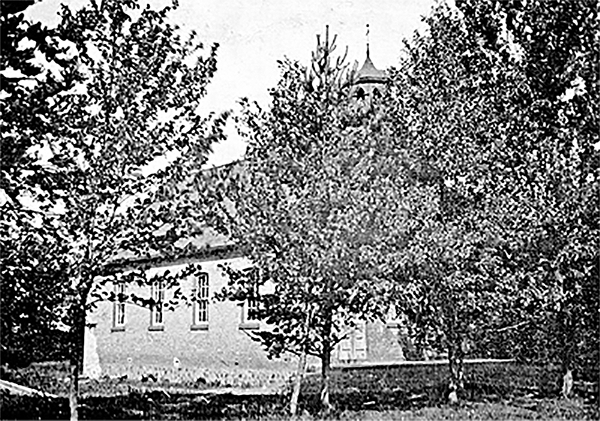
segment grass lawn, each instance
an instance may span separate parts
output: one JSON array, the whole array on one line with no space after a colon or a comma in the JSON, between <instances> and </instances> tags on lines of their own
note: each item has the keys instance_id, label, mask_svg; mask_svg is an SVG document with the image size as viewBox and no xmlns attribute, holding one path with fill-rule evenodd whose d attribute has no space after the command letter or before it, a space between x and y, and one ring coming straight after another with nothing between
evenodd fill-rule
<instances>
[{"instance_id":1,"label":"grass lawn","mask_svg":"<svg viewBox=\"0 0 600 421\"><path fill-rule=\"evenodd\" d=\"M428 407L410 410L360 411L351 411L340 414L339 420L408 421L457 420L504 420L508 421L517 420L590 420L597 419L581 399L564 400L560 399L542 399L527 408L521 406L516 402L474 403L468 402L456 407L445 406L435 407Z\"/></svg>"},{"instance_id":2,"label":"grass lawn","mask_svg":"<svg viewBox=\"0 0 600 421\"><path fill-rule=\"evenodd\" d=\"M508 364L481 364L466 367L465 390L460 406L452 407L446 405L447 366L417 366L335 371L332 376L332 400L336 409L330 418L344 420L594 420L599 419L597 383L593 394L577 393L571 400L559 397L558 373L554 370L512 363ZM150 387L125 381L112 380L82 387L83 391L81 419L260 419L273 420L286 418L287 395L246 394L241 395L231 393L200 395L187 390L157 384ZM57 398L17 397L2 393L2 419L59 419L68 417L68 403L66 397ZM307 420L319 419L318 408L318 376L310 375L305 382L300 404L301 418ZM120 390L122 393L98 393L103 390L110 391Z\"/></svg>"}]
</instances>

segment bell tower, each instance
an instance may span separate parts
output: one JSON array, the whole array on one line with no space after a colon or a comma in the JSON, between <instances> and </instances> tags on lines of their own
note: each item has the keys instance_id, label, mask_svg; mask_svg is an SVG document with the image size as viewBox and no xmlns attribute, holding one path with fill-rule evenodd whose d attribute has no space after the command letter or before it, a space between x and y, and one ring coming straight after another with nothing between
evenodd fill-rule
<instances>
[{"instance_id":1,"label":"bell tower","mask_svg":"<svg viewBox=\"0 0 600 421\"><path fill-rule=\"evenodd\" d=\"M366 35L367 39L366 46L366 58L364 63L358 72L357 71L352 91L352 95L358 100L364 100L370 102L377 96L380 95L381 91L385 86L387 78L384 72L375 67L370 57L369 42L369 26L367 23L367 30Z\"/></svg>"}]
</instances>

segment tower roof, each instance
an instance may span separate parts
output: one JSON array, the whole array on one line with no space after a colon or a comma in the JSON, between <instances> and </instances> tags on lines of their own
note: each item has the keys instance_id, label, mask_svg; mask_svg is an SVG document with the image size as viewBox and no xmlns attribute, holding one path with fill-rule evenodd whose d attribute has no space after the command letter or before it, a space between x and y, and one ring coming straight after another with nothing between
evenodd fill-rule
<instances>
[{"instance_id":1,"label":"tower roof","mask_svg":"<svg viewBox=\"0 0 600 421\"><path fill-rule=\"evenodd\" d=\"M367 56L365 61L362 67L357 73L356 84L367 83L383 83L387 80L384 72L376 68L370 58L368 48L367 51Z\"/></svg>"},{"instance_id":2,"label":"tower roof","mask_svg":"<svg viewBox=\"0 0 600 421\"><path fill-rule=\"evenodd\" d=\"M377 69L374 65L370 58L369 40L370 28L368 23L366 26L367 31L366 32L367 41L366 44L366 59L361 69L357 72L355 84L376 83L385 83L386 79L385 73Z\"/></svg>"}]
</instances>

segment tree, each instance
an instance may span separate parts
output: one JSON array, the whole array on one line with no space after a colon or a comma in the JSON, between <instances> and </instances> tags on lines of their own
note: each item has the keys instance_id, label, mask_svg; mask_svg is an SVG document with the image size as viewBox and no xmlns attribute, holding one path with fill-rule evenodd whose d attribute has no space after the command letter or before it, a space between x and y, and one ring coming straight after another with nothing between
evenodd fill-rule
<instances>
[{"instance_id":1,"label":"tree","mask_svg":"<svg viewBox=\"0 0 600 421\"><path fill-rule=\"evenodd\" d=\"M64 321L69 329L71 419L77 419L78 379L82 364L86 314L100 300L126 298L144 305L158 304L142 297L118 297L104 287L112 283L133 282L151 282L142 270L125 273L110 273L106 267L120 258L180 254L185 251L182 239L200 232L204 200L195 187L212 142L222 139L226 115L203 117L197 113L197 108L216 69L216 44L206 52L194 33L183 40L177 27L168 22L169 7L157 12L148 7L138 12L136 1L114 1L93 2L75 13L64 6L59 31L71 34L72 48L76 51L77 66L62 75L64 79L76 81L69 90L49 99L51 125L54 129L43 134L43 139L51 153L44 164L61 176L57 183L37 191L33 198L43 212L53 209L52 235L60 247L48 248L48 260L64 262L62 279L67 281L64 304ZM165 281L171 284L195 270L191 267L180 275L166 274Z\"/></svg>"},{"instance_id":2,"label":"tree","mask_svg":"<svg viewBox=\"0 0 600 421\"><path fill-rule=\"evenodd\" d=\"M62 177L35 156L44 144L45 136L55 132L55 127L51 124L49 100L70 89L73 79L59 77L49 69L53 66L68 74L77 63L66 45L70 35L55 28L51 29L24 20L23 13L34 1L4 1L0 6L1 17L2 49L0 80L1 101L3 111L0 120L3 135L0 140L2 163L0 170L0 262L2 330L1 361L10 365L26 365L33 361L59 357L64 344L59 338L60 317L53 311L62 301L64 281L60 281L64 273L62 262L45 258L47 251L58 247L51 222L52 218L43 210L23 205L40 190L48 190ZM55 349L50 348L44 338L54 338Z\"/></svg>"},{"instance_id":3,"label":"tree","mask_svg":"<svg viewBox=\"0 0 600 421\"><path fill-rule=\"evenodd\" d=\"M524 235L530 238L521 238L524 273L541 272L547 289L552 293L539 303L546 320L537 320L547 333L541 342L540 332L536 335L543 348L551 349L548 358L560 361L568 378L572 370L586 368L596 373L600 364L598 350L598 269L599 208L597 198L600 191L599 173L600 151L598 119L600 86L597 65L600 55L598 48L598 4L592 1L570 2L549 1L517 2L502 2L482 1L456 3L465 15L465 21L486 43L486 49L502 54L505 60L515 60L515 71L522 73L525 83L516 93L519 105L511 124L512 139L519 140L519 132L527 132L526 141L512 144L500 159L510 159L519 163L517 171L530 182L526 185L512 185L513 196L530 209L518 223L531 227ZM526 339L530 331L519 332Z\"/></svg>"},{"instance_id":4,"label":"tree","mask_svg":"<svg viewBox=\"0 0 600 421\"><path fill-rule=\"evenodd\" d=\"M326 412L330 410L329 377L331 354L337 342L343 339L346 328L360 318L369 318L381 311L377 308L378 286L373 280L383 262L388 230L395 232L396 222L379 217L390 207L397 210L397 203L378 202L388 189L378 176L375 160L377 145L369 135L371 117L357 114L358 107L351 95L352 74L347 71L343 57L334 57L335 37L331 41L327 32L323 43L319 37L309 68L288 59L280 62L281 78L271 93L272 103L266 111L243 100L242 130L247 137L248 149L237 178L232 182L230 196L236 208L230 215L230 234L242 252L254 265L253 270L238 272L228 269L231 278L230 287L223 295L235 300L256 299L256 291L269 282L274 290L260 296L260 307L254 316L266 322L269 329L256 335L272 355L290 352L299 354L299 366L291 406L294 414L307 355L315 356L321 360L321 403Z\"/></svg>"},{"instance_id":5,"label":"tree","mask_svg":"<svg viewBox=\"0 0 600 421\"><path fill-rule=\"evenodd\" d=\"M2 296L2 341L1 348L2 364L13 367L24 367L35 361L60 360L67 358L65 334L60 315L55 311L62 306L66 282L63 277L66 270L65 264L59 261L47 261L47 250L55 247L57 242L45 231L45 227L32 228L20 227L18 240L12 237L3 238L2 261L1 286Z\"/></svg>"},{"instance_id":6,"label":"tree","mask_svg":"<svg viewBox=\"0 0 600 421\"><path fill-rule=\"evenodd\" d=\"M38 23L34 24L25 20L22 12L35 1L5 1L1 6L2 52L2 73L0 77L2 84L2 102L4 111L2 115L3 136L2 141L2 156L3 160L1 186L3 193L2 204L10 201L14 203L27 187L34 186L43 187L43 178L56 179L26 151L33 147L39 147L43 142L43 137L55 130L49 119L50 108L48 101L60 93L70 89L77 75L72 69L76 64L75 58L70 54L68 45L69 35L60 29L49 29ZM62 69L65 77L59 77L48 69L51 64Z\"/></svg>"},{"instance_id":7,"label":"tree","mask_svg":"<svg viewBox=\"0 0 600 421\"><path fill-rule=\"evenodd\" d=\"M589 61L598 56L590 42L597 34L589 30L596 24L585 5L576 13L559 17L560 5L545 3L541 9L529 8L530 17L519 16L520 22L533 21L537 24L520 26L522 39L536 40L521 51L510 37L502 42L504 24L490 24L508 4L484 1L477 3L459 3L466 16L441 5L427 20L430 34L416 37L407 47L407 59L395 77L396 93L385 115L414 160L406 176L415 178L414 191L409 193L414 210L413 217L422 227L399 257L397 275L400 291L400 307L420 329L421 339L437 340L449 348L452 392L461 388L461 364L470 342L489 342L493 336L529 332L534 325L545 324L547 331L563 332L561 351L567 374L575 346L593 348L597 335L574 334L574 324L596 332L597 324L593 262L597 262L597 219L598 169L596 104L597 78ZM568 69L570 76L551 75L553 68ZM555 23L573 18L584 25ZM566 41L572 40L573 56L569 57ZM537 59L549 45L547 59ZM547 43L548 36L559 43Z\"/></svg>"},{"instance_id":8,"label":"tree","mask_svg":"<svg viewBox=\"0 0 600 421\"><path fill-rule=\"evenodd\" d=\"M415 328L417 338L424 347L442 347L447 349L450 367L450 401L456 401L463 386L463 360L483 336L507 325L507 309L521 292L511 270L504 263L501 251L510 240L505 234L507 226L503 216L512 210L506 209L505 170L496 160L502 145L498 140L513 109L506 106L511 94L510 88L519 83L518 75L508 71L499 58L481 48L477 38L467 29L458 15L446 6L440 4L426 20L429 27L427 35L416 35L412 42L406 42L406 58L394 76L390 98L384 98L384 123L393 135L391 141L405 153L400 155L390 148L390 165L396 168L398 193L407 202L411 235L407 237L405 247L399 249L395 257L396 300L399 312L404 314Z\"/></svg>"}]
</instances>

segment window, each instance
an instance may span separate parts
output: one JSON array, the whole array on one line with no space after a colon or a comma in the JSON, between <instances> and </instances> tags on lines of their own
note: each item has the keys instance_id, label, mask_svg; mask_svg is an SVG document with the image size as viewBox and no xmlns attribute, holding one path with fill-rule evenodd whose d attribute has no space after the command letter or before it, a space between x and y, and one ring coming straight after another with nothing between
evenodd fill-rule
<instances>
[{"instance_id":1,"label":"window","mask_svg":"<svg viewBox=\"0 0 600 421\"><path fill-rule=\"evenodd\" d=\"M357 99L361 100L365 98L365 90L364 92L363 88L358 88L355 94Z\"/></svg>"},{"instance_id":2,"label":"window","mask_svg":"<svg viewBox=\"0 0 600 421\"><path fill-rule=\"evenodd\" d=\"M243 305L244 308L243 311L242 323L252 323L258 321L257 313L258 309L258 303L257 299L249 298Z\"/></svg>"},{"instance_id":3,"label":"window","mask_svg":"<svg viewBox=\"0 0 600 421\"><path fill-rule=\"evenodd\" d=\"M114 285L114 291L115 295L114 308L113 317L114 315L113 330L118 331L123 330L126 322L125 315L125 283L119 283Z\"/></svg>"},{"instance_id":4,"label":"window","mask_svg":"<svg viewBox=\"0 0 600 421\"><path fill-rule=\"evenodd\" d=\"M247 298L242 307L242 322L239 328L246 329L258 329L259 327L257 313L259 309L259 302L258 279L258 272L255 270L249 275L251 284L250 284Z\"/></svg>"},{"instance_id":5,"label":"window","mask_svg":"<svg viewBox=\"0 0 600 421\"><path fill-rule=\"evenodd\" d=\"M209 320L209 279L207 273L200 273L196 280L192 295L194 296L193 309L193 323L192 328L197 327L202 327L206 328Z\"/></svg>"},{"instance_id":6,"label":"window","mask_svg":"<svg viewBox=\"0 0 600 421\"><path fill-rule=\"evenodd\" d=\"M259 308L258 305L258 288L255 282L251 287L251 291L246 303L247 307L247 321L258 320L257 313Z\"/></svg>"},{"instance_id":7,"label":"window","mask_svg":"<svg viewBox=\"0 0 600 421\"><path fill-rule=\"evenodd\" d=\"M152 284L151 296L153 303L151 309L151 319L150 328L160 328L156 330L161 330L164 325L164 315L163 311L164 299L165 292L164 291L164 284L162 281L158 281Z\"/></svg>"},{"instance_id":8,"label":"window","mask_svg":"<svg viewBox=\"0 0 600 421\"><path fill-rule=\"evenodd\" d=\"M346 329L345 336L336 346L337 358L341 361L352 361L363 360L367 358L367 347L366 326L366 322L358 322L355 327Z\"/></svg>"}]
</instances>

